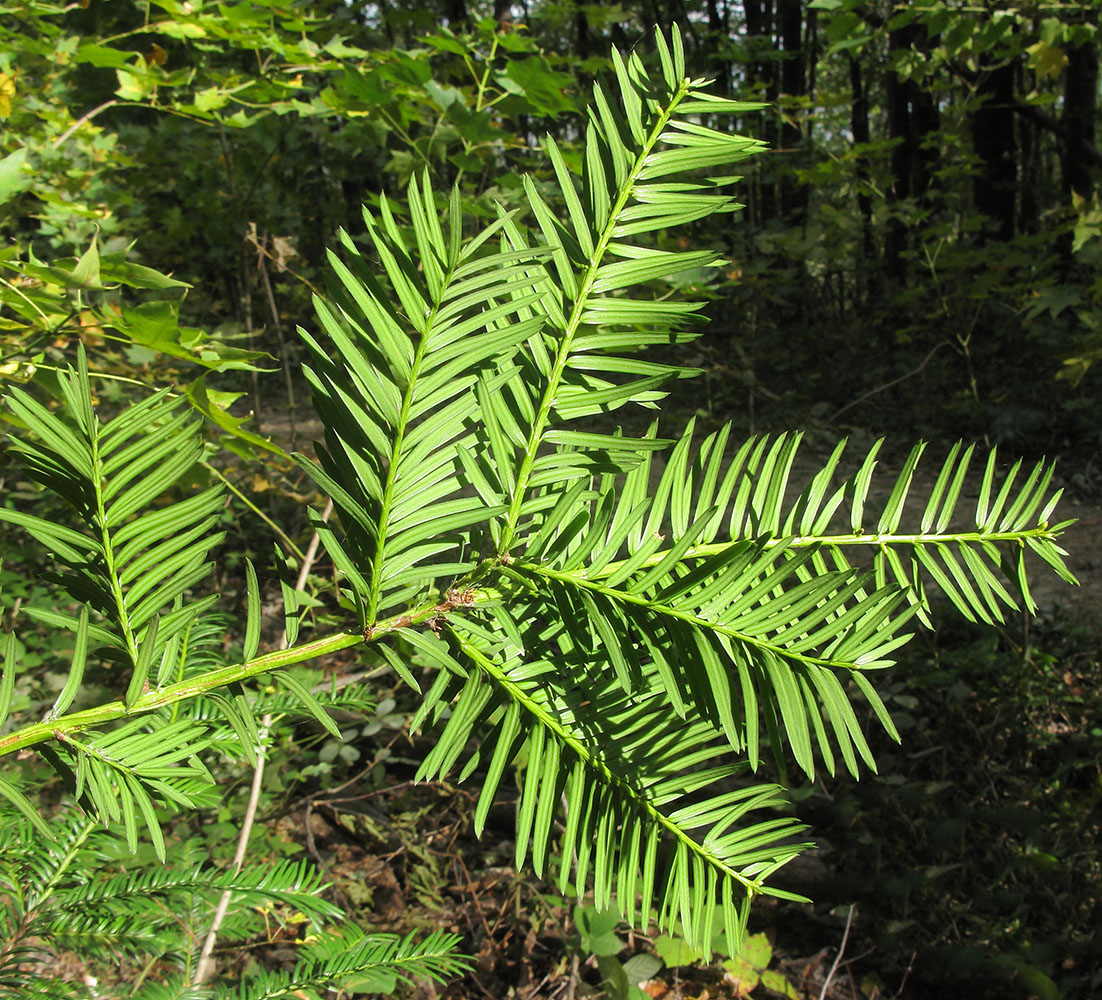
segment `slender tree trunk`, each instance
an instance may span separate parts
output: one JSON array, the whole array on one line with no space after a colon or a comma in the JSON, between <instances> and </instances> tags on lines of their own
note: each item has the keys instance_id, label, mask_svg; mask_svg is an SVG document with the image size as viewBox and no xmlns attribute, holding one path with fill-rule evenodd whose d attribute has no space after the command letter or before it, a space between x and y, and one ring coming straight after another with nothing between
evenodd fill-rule
<instances>
[{"instance_id":1,"label":"slender tree trunk","mask_svg":"<svg viewBox=\"0 0 1102 1000\"><path fill-rule=\"evenodd\" d=\"M781 146L786 166L782 174L780 186L781 214L787 226L802 227L806 218L808 188L797 185L794 170L799 161L799 151L803 145L803 135L797 121L800 112L795 100L790 106L781 127ZM779 30L783 54L780 85L782 95L792 98L804 97L806 89L806 77L803 44L803 20L800 0L778 0Z\"/></svg>"},{"instance_id":2,"label":"slender tree trunk","mask_svg":"<svg viewBox=\"0 0 1102 1000\"><path fill-rule=\"evenodd\" d=\"M380 16L385 32L388 44L393 47L395 40L393 28L390 17L389 5L386 0L379 0L378 8Z\"/></svg>"},{"instance_id":3,"label":"slender tree trunk","mask_svg":"<svg viewBox=\"0 0 1102 1000\"><path fill-rule=\"evenodd\" d=\"M807 61L807 83L806 92L813 102L816 94L817 68L819 49L817 30L817 9L808 9L806 16L806 26L804 48Z\"/></svg>"},{"instance_id":4,"label":"slender tree trunk","mask_svg":"<svg viewBox=\"0 0 1102 1000\"><path fill-rule=\"evenodd\" d=\"M584 61L590 58L590 30L585 8L579 4L576 9L575 17L576 49L579 58Z\"/></svg>"},{"instance_id":5,"label":"slender tree trunk","mask_svg":"<svg viewBox=\"0 0 1102 1000\"><path fill-rule=\"evenodd\" d=\"M1039 127L1027 118L1021 117L1017 123L1020 140L1020 167L1018 232L1029 234L1037 233L1039 227L1040 209L1038 194L1044 181ZM1023 65L1019 62L1017 68L1017 92L1023 92Z\"/></svg>"},{"instance_id":6,"label":"slender tree trunk","mask_svg":"<svg viewBox=\"0 0 1102 1000\"><path fill-rule=\"evenodd\" d=\"M450 28L454 30L459 30L467 24L469 17L465 0L445 0L445 17Z\"/></svg>"},{"instance_id":7,"label":"slender tree trunk","mask_svg":"<svg viewBox=\"0 0 1102 1000\"><path fill-rule=\"evenodd\" d=\"M697 38L694 24L689 15L683 0L668 0L668 19L664 27L676 23L681 30L686 42L692 45L692 49L696 49Z\"/></svg>"},{"instance_id":8,"label":"slender tree trunk","mask_svg":"<svg viewBox=\"0 0 1102 1000\"><path fill-rule=\"evenodd\" d=\"M776 102L778 94L777 63L773 58L760 58L767 53L772 54L776 48L773 31L774 21L774 0L745 0L743 5L747 31L747 40L755 57L749 68L752 88L760 98L771 104ZM764 222L776 216L776 194L774 188L775 182L767 158L759 162L756 172L760 180L758 203L760 220ZM762 123L762 137L771 148L777 148L778 134L776 116L766 115Z\"/></svg>"},{"instance_id":9,"label":"slender tree trunk","mask_svg":"<svg viewBox=\"0 0 1102 1000\"><path fill-rule=\"evenodd\" d=\"M718 91L725 96L729 96L731 91L730 63L724 51L729 40L728 27L728 16L725 3L722 15L717 0L707 0L706 9L708 20L709 37L707 45L707 51L714 54L711 60L710 74L715 78Z\"/></svg>"},{"instance_id":10,"label":"slender tree trunk","mask_svg":"<svg viewBox=\"0 0 1102 1000\"><path fill-rule=\"evenodd\" d=\"M983 167L974 180L974 201L979 212L988 218L987 231L1005 242L1014 238L1016 226L1016 197L1019 188L1017 170L1017 144L1015 138L1014 86L1016 67L1013 62L981 72L977 94L983 102L971 117L973 145Z\"/></svg>"},{"instance_id":11,"label":"slender tree trunk","mask_svg":"<svg viewBox=\"0 0 1102 1000\"><path fill-rule=\"evenodd\" d=\"M888 194L888 202L897 203L913 198L923 202L927 201L937 149L923 142L928 134L937 132L940 122L939 110L933 96L912 79L901 79L896 73L889 73L886 82L886 91L890 138L898 141L892 152L891 163L893 178ZM885 264L888 276L901 284L906 281L907 263L904 255L907 248L909 226L902 218L894 217L888 224L885 239ZM933 44L920 24L911 23L889 33L889 51L913 48L920 53L927 53Z\"/></svg>"},{"instance_id":12,"label":"slender tree trunk","mask_svg":"<svg viewBox=\"0 0 1102 1000\"><path fill-rule=\"evenodd\" d=\"M863 154L858 154L855 161L856 197L859 214L861 218L861 240L856 256L854 299L858 309L864 305L867 295L867 274L875 259L872 219L872 200L869 193L869 173L868 164ZM868 144L870 139L868 88L863 78L860 61L850 53L848 57L851 89L851 129L855 146Z\"/></svg>"},{"instance_id":13,"label":"slender tree trunk","mask_svg":"<svg viewBox=\"0 0 1102 1000\"><path fill-rule=\"evenodd\" d=\"M892 180L887 192L888 203L898 203L911 197L910 153L908 143L912 128L907 82L900 80L894 72L889 72L885 83L889 138L897 142L891 153ZM884 247L884 263L888 274L899 284L906 280L906 262L903 256L906 246L907 231L904 221L894 217L887 224ZM889 49L891 53L908 47L909 41L904 30L889 33Z\"/></svg>"},{"instance_id":14,"label":"slender tree trunk","mask_svg":"<svg viewBox=\"0 0 1102 1000\"><path fill-rule=\"evenodd\" d=\"M1093 146L1095 139L1095 110L1099 79L1099 59L1097 47L1091 40L1068 50L1064 99L1063 124L1066 134L1062 159L1062 177L1065 190L1086 198L1090 198L1093 188L1093 181L1086 152ZM1093 14L1090 21L1097 23L1097 14Z\"/></svg>"}]
</instances>

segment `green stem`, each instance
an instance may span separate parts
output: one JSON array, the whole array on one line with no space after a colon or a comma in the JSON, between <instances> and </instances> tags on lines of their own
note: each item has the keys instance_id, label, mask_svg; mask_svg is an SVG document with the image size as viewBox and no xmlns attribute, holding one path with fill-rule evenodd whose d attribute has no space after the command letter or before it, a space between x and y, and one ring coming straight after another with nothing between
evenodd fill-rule
<instances>
[{"instance_id":1,"label":"green stem","mask_svg":"<svg viewBox=\"0 0 1102 1000\"><path fill-rule=\"evenodd\" d=\"M41 308L18 287L0 276L0 284L26 301L39 315L44 322L48 322L49 317Z\"/></svg>"},{"instance_id":2,"label":"green stem","mask_svg":"<svg viewBox=\"0 0 1102 1000\"><path fill-rule=\"evenodd\" d=\"M89 371L89 378L95 378L107 381L112 381L147 389L149 385L148 381L143 381L139 379L121 375L117 375L103 372ZM35 363L36 370L50 371L61 374L67 373L69 368L55 365ZM176 398L179 393L169 393L168 398ZM130 343L123 338L118 338L120 342ZM113 339L105 337L104 339Z\"/></svg>"},{"instance_id":3,"label":"green stem","mask_svg":"<svg viewBox=\"0 0 1102 1000\"><path fill-rule=\"evenodd\" d=\"M486 68L480 78L468 56L465 52L463 58L468 70L471 74L475 81L477 89L474 111L475 115L484 110L483 101L499 43L499 38L495 35L488 58L486 60ZM478 148L466 138L461 136L465 155L470 155L473 149ZM465 174L465 168L461 167L458 172L455 182L456 186L460 184ZM490 106L505 95L501 94L495 101L490 102Z\"/></svg>"},{"instance_id":4,"label":"green stem","mask_svg":"<svg viewBox=\"0 0 1102 1000\"><path fill-rule=\"evenodd\" d=\"M529 434L498 550L500 555L507 555L515 539L518 523L528 484L554 401L571 354L573 341L581 324L581 319L598 272L620 216L632 195L637 178L673 113L689 88L689 80L681 82L666 108L660 112L615 200L588 263L550 374Z\"/></svg>"},{"instance_id":5,"label":"green stem","mask_svg":"<svg viewBox=\"0 0 1102 1000\"><path fill-rule=\"evenodd\" d=\"M391 617L375 624L366 634L342 632L329 635L289 649L272 651L246 662L218 668L145 693L128 710L121 699L24 727L0 738L0 757L28 747L113 721L169 707L222 687L240 682L263 673L285 668L367 642L376 641L401 629L418 626L437 618L440 613L439 605L427 603L408 612ZM492 593L469 595L466 603L473 604L499 596Z\"/></svg>"},{"instance_id":6,"label":"green stem","mask_svg":"<svg viewBox=\"0 0 1102 1000\"><path fill-rule=\"evenodd\" d=\"M406 144L416 156L418 156L424 161L424 165L431 170L433 165L425 153L418 147L413 139L405 129L382 107L377 107L374 111Z\"/></svg>"},{"instance_id":7,"label":"green stem","mask_svg":"<svg viewBox=\"0 0 1102 1000\"><path fill-rule=\"evenodd\" d=\"M147 692L137 699L128 711L121 699L24 727L0 738L0 757L49 740L59 738L116 720L161 709L265 672L284 668L363 643L365 638L359 633L337 633L291 649L270 652L245 663L218 668L173 684ZM377 628L376 634L386 630Z\"/></svg>"},{"instance_id":8,"label":"green stem","mask_svg":"<svg viewBox=\"0 0 1102 1000\"><path fill-rule=\"evenodd\" d=\"M90 412L86 431L90 452L96 507L96 520L111 591L117 615L117 620L132 663L136 669L138 662L138 650L136 638L131 623L124 593L116 566L113 542L108 525L103 491L104 479L98 441L99 422L95 414ZM90 391L86 398L91 399Z\"/></svg>"},{"instance_id":9,"label":"green stem","mask_svg":"<svg viewBox=\"0 0 1102 1000\"><path fill-rule=\"evenodd\" d=\"M270 652L245 663L219 668L149 692L141 696L128 711L121 699L25 727L0 738L0 757L43 742L116 720L172 706L213 690L273 670L284 668L363 643L366 638L359 632L333 634L290 649ZM789 540L789 545L877 545L956 541L1020 541L1027 536L1052 540L1056 535L1046 526L1019 532L984 533L972 532L951 536L922 534L904 535L854 535L803 537ZM652 603L617 589L601 586L600 580L611 575L619 564L608 564L589 580L582 571L568 575L537 565L514 563L512 568L599 592L615 600L652 607ZM822 667L853 669L850 665L795 654L675 609L658 609L695 625L723 632L731 637L771 650L787 658ZM374 623L365 640L371 642L402 629L425 624L439 615L439 605L427 603L411 611ZM702 558L722 552L737 542L696 546L685 553L684 560ZM473 605L502 597L497 591L488 590L472 593L466 602ZM656 565L665 556L660 552L648 559L642 568ZM776 545L781 540L770 540L766 545Z\"/></svg>"},{"instance_id":10,"label":"green stem","mask_svg":"<svg viewBox=\"0 0 1102 1000\"><path fill-rule=\"evenodd\" d=\"M810 666L835 670L853 671L861 668L849 661L839 661L802 654L760 638L667 604L661 604L650 598L603 585L598 581L587 580L576 574L557 571L538 564L515 562L509 568L514 572L525 572L600 594L616 602L643 608L656 614L680 620L697 628L725 635L741 643L772 654L782 660L798 662Z\"/></svg>"},{"instance_id":11,"label":"green stem","mask_svg":"<svg viewBox=\"0 0 1102 1000\"><path fill-rule=\"evenodd\" d=\"M689 836L640 792L639 788L617 774L553 714L533 698L500 667L453 630L453 635L464 652L490 679L504 690L510 700L517 703L564 746L569 748L606 785L614 786L621 795L632 800L638 809L663 830L668 832L709 865L743 886L749 895L762 892L761 884L743 875Z\"/></svg>"},{"instance_id":12,"label":"green stem","mask_svg":"<svg viewBox=\"0 0 1102 1000\"><path fill-rule=\"evenodd\" d=\"M489 55L486 60L485 70L481 77L477 82L477 92L475 106L476 113L483 110L483 100L493 66L499 44L499 38L495 33Z\"/></svg>"},{"instance_id":13,"label":"green stem","mask_svg":"<svg viewBox=\"0 0 1102 1000\"><path fill-rule=\"evenodd\" d=\"M52 897L53 892L77 857L80 849L99 823L97 819L90 817L86 817L78 833L69 844L64 854L58 861L56 867L47 882L41 886L28 909L35 908Z\"/></svg>"},{"instance_id":14,"label":"green stem","mask_svg":"<svg viewBox=\"0 0 1102 1000\"><path fill-rule=\"evenodd\" d=\"M389 461L377 525L377 543L374 554L366 614L367 623L374 623L382 586L382 571L385 563L387 534L395 487L415 390L444 292L448 287L454 267L453 262L441 279L441 291L422 326L417 326L417 317L408 317L420 334L406 386L404 390Z\"/></svg>"},{"instance_id":15,"label":"green stem","mask_svg":"<svg viewBox=\"0 0 1102 1000\"><path fill-rule=\"evenodd\" d=\"M768 539L764 544L767 549L784 544L791 548L873 547L908 546L927 544L943 544L1020 543L1029 537L1055 541L1058 534L1045 525L1025 530L998 532L964 532L949 534L924 533L906 534L856 534L779 537ZM754 539L740 539L732 541L705 544L691 547L684 554L682 561L707 558L724 553L732 547ZM614 575L626 560L607 563L590 577L584 568L571 575L571 579L600 580ZM666 557L668 550L662 548L639 565L640 571L656 566Z\"/></svg>"}]
</instances>

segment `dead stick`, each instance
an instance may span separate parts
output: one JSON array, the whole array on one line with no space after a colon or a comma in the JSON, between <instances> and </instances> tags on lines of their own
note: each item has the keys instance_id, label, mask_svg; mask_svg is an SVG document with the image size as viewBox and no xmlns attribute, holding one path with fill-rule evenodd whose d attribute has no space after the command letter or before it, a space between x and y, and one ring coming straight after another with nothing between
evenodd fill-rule
<instances>
[{"instance_id":1,"label":"dead stick","mask_svg":"<svg viewBox=\"0 0 1102 1000\"><path fill-rule=\"evenodd\" d=\"M852 918L854 910L854 904L850 904L842 940L837 954L827 976L819 995L819 1000L825 1000L830 985L836 973L845 950L851 926Z\"/></svg>"}]
</instances>

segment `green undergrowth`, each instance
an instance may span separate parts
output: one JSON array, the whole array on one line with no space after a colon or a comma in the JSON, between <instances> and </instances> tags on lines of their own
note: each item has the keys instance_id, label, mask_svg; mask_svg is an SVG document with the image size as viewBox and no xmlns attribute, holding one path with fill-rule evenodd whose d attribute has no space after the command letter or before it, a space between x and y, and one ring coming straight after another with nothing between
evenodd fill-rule
<instances>
[{"instance_id":1,"label":"green undergrowth","mask_svg":"<svg viewBox=\"0 0 1102 1000\"><path fill-rule=\"evenodd\" d=\"M838 781L806 787L797 794L797 812L816 827L823 850L803 876L828 923L818 926L788 906L782 946L806 950L808 937L839 927L837 913L852 902L858 909L851 954L868 953L856 965L883 994L892 995L910 964L909 980L919 996L936 989L967 989L972 996L1067 998L1092 996L1095 958L1102 947L1102 851L1102 661L1098 633L1062 616L1040 621L1031 632L997 635L950 619L943 628L915 643L884 690L905 742L876 748L880 774L869 782Z\"/></svg>"}]
</instances>

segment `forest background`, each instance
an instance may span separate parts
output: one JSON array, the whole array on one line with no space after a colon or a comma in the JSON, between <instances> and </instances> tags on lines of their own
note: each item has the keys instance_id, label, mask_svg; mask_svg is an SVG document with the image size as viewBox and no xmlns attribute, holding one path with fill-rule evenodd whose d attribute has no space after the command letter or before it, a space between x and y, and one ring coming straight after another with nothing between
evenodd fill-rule
<instances>
[{"instance_id":1,"label":"forest background","mask_svg":"<svg viewBox=\"0 0 1102 1000\"><path fill-rule=\"evenodd\" d=\"M913 439L978 440L1029 457L1054 456L1086 527L1098 524L1102 319L1102 208L1098 180L1099 3L858 3L851 0L682 0L596 5L567 2L242 2L91 0L69 5L13 0L0 16L0 381L41 378L78 337L115 380L99 390L106 401L125 404L128 382L176 385L208 419L209 437L239 460L209 470L228 479L242 510L262 513L271 535L244 531L227 508L220 583L228 603L243 601L245 556L263 563L274 542L305 548L311 532L302 507L314 498L284 452L309 444L312 429L293 326L310 324L310 300L339 226L359 234L360 208L427 168L439 190L458 182L467 210L492 219L495 204L515 208L545 132L555 136L569 162L580 140L578 113L612 46L644 46L649 24L680 25L692 73L716 79L719 93L770 105L737 124L771 148L747 164L743 213L696 224L694 242L721 250L729 263L709 286L711 324L679 357L707 371L671 402L706 425L731 418L746 434L800 428L812 448L843 433L863 443L887 434L886 461L900 463ZM924 995L950 984L995 995L1089 996L1098 981L1102 764L1098 609L1083 599L1068 607L1047 602L1040 622L982 635L960 620L915 644L887 690L906 744L883 754L878 780L805 787L796 804L827 848L793 878L817 908L779 904L755 917L769 950L758 966L696 968L667 941L655 990L746 996L770 963L790 993L818 996L845 931L849 950L828 986L844 995ZM508 844L466 839L461 798L441 812L433 790L411 791L399 746L407 706L383 672L376 704L343 745L287 731L264 790L262 852L312 855L365 925L402 929L447 926L463 932L477 968L448 995L534 996L615 987L591 955L647 953L648 942L595 933L588 912L558 910L532 877L510 870ZM221 809L176 837L228 859L249 788L239 775ZM33 595L41 569L16 532L0 528L4 608ZM18 705L28 713L53 700L50 632L27 639L42 668ZM336 787L371 763L373 797L358 805L314 797L321 781ZM1 503L17 507L32 497L6 452L0 454ZM255 944L223 962L279 961L279 935ZM1100 555L1072 532L1067 543L1087 569Z\"/></svg>"}]
</instances>

